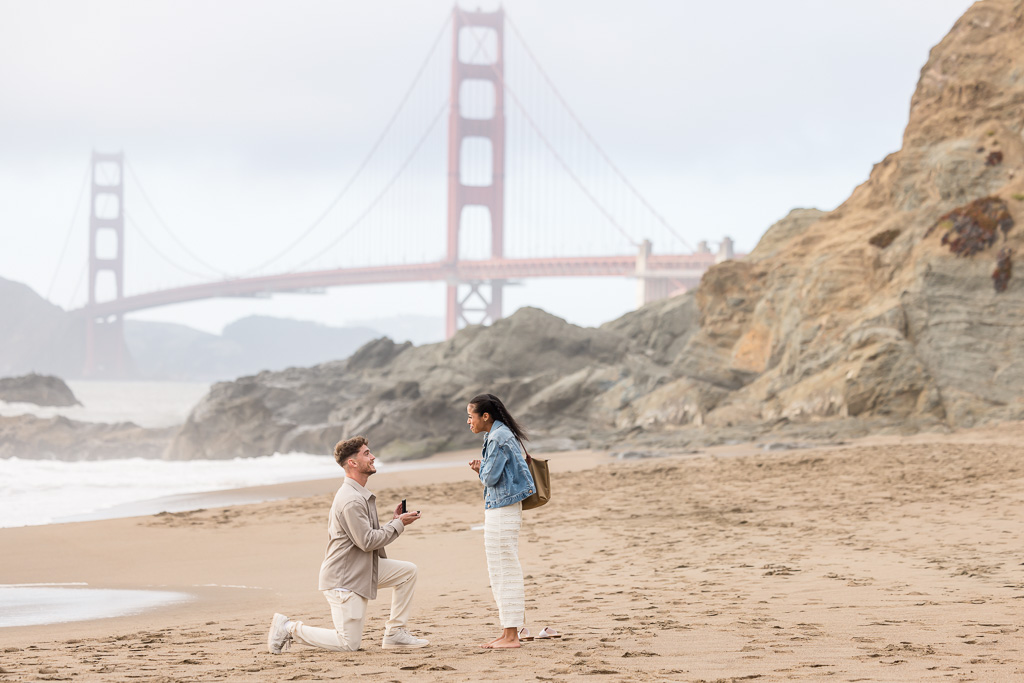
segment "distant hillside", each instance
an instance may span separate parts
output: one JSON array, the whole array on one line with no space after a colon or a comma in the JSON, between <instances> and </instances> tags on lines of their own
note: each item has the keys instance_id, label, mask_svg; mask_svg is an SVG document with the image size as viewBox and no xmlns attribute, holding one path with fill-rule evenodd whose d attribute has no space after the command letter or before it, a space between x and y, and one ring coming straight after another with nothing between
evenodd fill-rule
<instances>
[{"instance_id":1,"label":"distant hillside","mask_svg":"<svg viewBox=\"0 0 1024 683\"><path fill-rule=\"evenodd\" d=\"M403 343L408 341L417 346L439 342L445 340L445 323L443 317L439 316L409 315L401 315L354 321L350 321L351 327L365 327L374 330L398 343Z\"/></svg>"},{"instance_id":2,"label":"distant hillside","mask_svg":"<svg viewBox=\"0 0 1024 683\"><path fill-rule=\"evenodd\" d=\"M345 358L366 342L383 335L375 330L363 327L337 328L312 322L251 315L228 325L222 335L211 334L178 324L130 320L125 322L126 343L139 374L144 378L184 381L218 381L256 374L264 370L281 370L294 366L306 366Z\"/></svg>"},{"instance_id":3,"label":"distant hillside","mask_svg":"<svg viewBox=\"0 0 1024 683\"><path fill-rule=\"evenodd\" d=\"M294 366L307 366L345 358L368 341L383 336L382 332L368 327L331 327L312 322L251 315L228 325L222 335L209 334L180 324L125 320L126 343L139 379L206 381L228 380L269 370L281 370ZM0 377L20 376L33 372L73 379L80 375L84 357L84 322L45 300L26 285L0 278ZM418 317L408 321L398 317L384 320L389 328L414 333L432 319Z\"/></svg>"},{"instance_id":4,"label":"distant hillside","mask_svg":"<svg viewBox=\"0 0 1024 683\"><path fill-rule=\"evenodd\" d=\"M20 376L34 372L71 378L81 368L84 355L84 324L77 323L60 308L46 301L26 285L0 278L0 377Z\"/></svg>"}]
</instances>

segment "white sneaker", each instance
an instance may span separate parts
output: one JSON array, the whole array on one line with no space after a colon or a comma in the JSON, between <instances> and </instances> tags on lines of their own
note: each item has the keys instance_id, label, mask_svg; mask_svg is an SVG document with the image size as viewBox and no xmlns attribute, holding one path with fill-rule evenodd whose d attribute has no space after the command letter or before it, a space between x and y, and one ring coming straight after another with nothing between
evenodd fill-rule
<instances>
[{"instance_id":1,"label":"white sneaker","mask_svg":"<svg viewBox=\"0 0 1024 683\"><path fill-rule=\"evenodd\" d=\"M385 635L382 642L382 649L412 649L425 647L429 645L429 641L425 639L415 637L402 628L398 628L393 630L390 634Z\"/></svg>"},{"instance_id":2,"label":"white sneaker","mask_svg":"<svg viewBox=\"0 0 1024 683\"><path fill-rule=\"evenodd\" d=\"M283 650L287 650L292 640L292 637L286 626L288 619L285 615L275 613L272 619L268 635L268 649L271 654L280 654Z\"/></svg>"}]
</instances>

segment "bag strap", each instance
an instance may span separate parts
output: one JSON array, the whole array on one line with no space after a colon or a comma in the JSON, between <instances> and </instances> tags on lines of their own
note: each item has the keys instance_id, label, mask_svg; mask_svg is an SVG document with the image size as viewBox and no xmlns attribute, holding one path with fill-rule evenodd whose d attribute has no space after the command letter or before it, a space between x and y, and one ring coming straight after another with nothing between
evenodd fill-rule
<instances>
[{"instance_id":1,"label":"bag strap","mask_svg":"<svg viewBox=\"0 0 1024 683\"><path fill-rule=\"evenodd\" d=\"M526 463L529 464L532 459L522 441L517 439L519 442L525 458Z\"/></svg>"}]
</instances>

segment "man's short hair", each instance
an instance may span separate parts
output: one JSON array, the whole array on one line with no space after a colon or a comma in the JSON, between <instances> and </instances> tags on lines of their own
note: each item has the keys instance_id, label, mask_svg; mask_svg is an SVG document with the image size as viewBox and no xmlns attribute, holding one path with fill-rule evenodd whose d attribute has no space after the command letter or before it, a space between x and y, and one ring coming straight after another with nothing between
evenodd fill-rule
<instances>
[{"instance_id":1,"label":"man's short hair","mask_svg":"<svg viewBox=\"0 0 1024 683\"><path fill-rule=\"evenodd\" d=\"M359 451L363 445L368 445L368 440L363 436L356 436L345 440L339 441L334 448L334 456L338 464L344 468L346 460L355 456Z\"/></svg>"}]
</instances>

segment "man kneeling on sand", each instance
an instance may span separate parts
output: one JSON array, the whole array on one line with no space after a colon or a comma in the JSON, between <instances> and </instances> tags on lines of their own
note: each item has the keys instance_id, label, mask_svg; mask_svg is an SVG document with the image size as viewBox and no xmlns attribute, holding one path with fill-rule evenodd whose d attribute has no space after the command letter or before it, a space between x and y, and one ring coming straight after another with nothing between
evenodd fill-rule
<instances>
[{"instance_id":1,"label":"man kneeling on sand","mask_svg":"<svg viewBox=\"0 0 1024 683\"><path fill-rule=\"evenodd\" d=\"M369 476L376 472L373 455L364 436L338 442L333 455L347 476L332 502L328 523L329 540L319 576L319 586L330 606L335 629L311 627L280 614L274 614L267 639L270 653L279 654L293 641L324 649L338 651L355 651L360 648L367 602L376 598L377 588L393 588L392 608L382 643L384 649L419 648L429 645L429 640L414 637L406 630L418 569L413 563L388 559L383 548L397 539L407 526L420 518L419 512L402 513L401 504L395 510L394 518L383 527L379 524L374 494L365 488Z\"/></svg>"}]
</instances>

